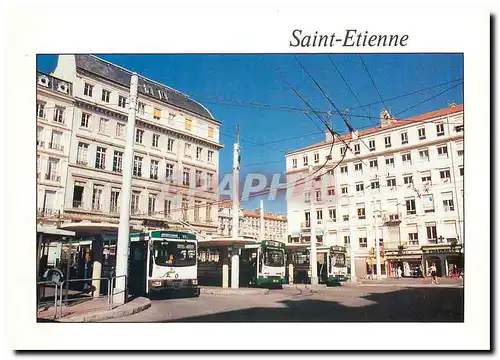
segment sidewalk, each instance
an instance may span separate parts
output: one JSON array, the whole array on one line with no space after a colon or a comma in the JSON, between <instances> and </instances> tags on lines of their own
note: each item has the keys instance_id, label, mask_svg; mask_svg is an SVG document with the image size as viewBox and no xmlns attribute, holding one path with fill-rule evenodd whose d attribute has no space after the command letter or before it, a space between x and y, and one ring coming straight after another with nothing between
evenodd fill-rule
<instances>
[{"instance_id":1,"label":"sidewalk","mask_svg":"<svg viewBox=\"0 0 500 360\"><path fill-rule=\"evenodd\" d=\"M439 279L439 284L431 284L431 277L425 278L390 278L378 280L360 279L355 283L346 282L342 285L355 286L375 286L398 287L426 287L430 286L434 287L438 286L445 287L463 287L463 279L443 278Z\"/></svg>"},{"instance_id":2,"label":"sidewalk","mask_svg":"<svg viewBox=\"0 0 500 360\"><path fill-rule=\"evenodd\" d=\"M91 299L67 306L63 305L61 318L54 319L55 309L53 306L46 310L42 311L37 314L37 322L96 322L109 319L122 317L134 314L144 310L151 306L151 302L149 299L142 297L137 298L130 298L129 302L123 305L117 306L110 310L107 309L108 303L107 298L101 298ZM60 313L60 308L57 309Z\"/></svg>"},{"instance_id":3,"label":"sidewalk","mask_svg":"<svg viewBox=\"0 0 500 360\"><path fill-rule=\"evenodd\" d=\"M265 295L269 293L269 289L261 288L247 288L243 287L234 289L232 288L226 288L211 286L200 286L200 291L201 295Z\"/></svg>"}]
</instances>

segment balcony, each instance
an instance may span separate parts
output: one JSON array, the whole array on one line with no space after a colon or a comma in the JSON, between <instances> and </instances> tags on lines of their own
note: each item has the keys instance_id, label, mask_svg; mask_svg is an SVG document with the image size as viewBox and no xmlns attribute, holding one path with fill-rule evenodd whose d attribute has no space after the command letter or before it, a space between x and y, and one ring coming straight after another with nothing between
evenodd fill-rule
<instances>
[{"instance_id":1,"label":"balcony","mask_svg":"<svg viewBox=\"0 0 500 360\"><path fill-rule=\"evenodd\" d=\"M85 159L77 159L76 162L76 164L81 165L87 166L88 165L88 161Z\"/></svg>"},{"instance_id":2,"label":"balcony","mask_svg":"<svg viewBox=\"0 0 500 360\"><path fill-rule=\"evenodd\" d=\"M58 181L60 181L61 177L58 175L54 173L49 173L45 174L45 180Z\"/></svg>"},{"instance_id":3,"label":"balcony","mask_svg":"<svg viewBox=\"0 0 500 360\"><path fill-rule=\"evenodd\" d=\"M301 225L301 229L309 229L310 227L310 221L306 221L308 222L302 222Z\"/></svg>"},{"instance_id":4,"label":"balcony","mask_svg":"<svg viewBox=\"0 0 500 360\"><path fill-rule=\"evenodd\" d=\"M401 223L402 219L401 213L387 213L389 214L384 214L382 218L384 223L384 225L391 226L397 226Z\"/></svg>"},{"instance_id":5,"label":"balcony","mask_svg":"<svg viewBox=\"0 0 500 360\"><path fill-rule=\"evenodd\" d=\"M78 200L73 200L73 204L72 204L74 209L79 209L83 208L83 202Z\"/></svg>"},{"instance_id":6,"label":"balcony","mask_svg":"<svg viewBox=\"0 0 500 360\"><path fill-rule=\"evenodd\" d=\"M51 217L59 217L60 213L60 211L58 210L46 208L38 208L37 211L37 216L40 217L50 218Z\"/></svg>"},{"instance_id":7,"label":"balcony","mask_svg":"<svg viewBox=\"0 0 500 360\"><path fill-rule=\"evenodd\" d=\"M37 140L37 147L42 148L46 147L45 146L45 142L43 141Z\"/></svg>"},{"instance_id":8,"label":"balcony","mask_svg":"<svg viewBox=\"0 0 500 360\"><path fill-rule=\"evenodd\" d=\"M65 148L61 145L57 143L50 143L48 144L50 149L58 150L59 151L63 151L64 149Z\"/></svg>"}]
</instances>

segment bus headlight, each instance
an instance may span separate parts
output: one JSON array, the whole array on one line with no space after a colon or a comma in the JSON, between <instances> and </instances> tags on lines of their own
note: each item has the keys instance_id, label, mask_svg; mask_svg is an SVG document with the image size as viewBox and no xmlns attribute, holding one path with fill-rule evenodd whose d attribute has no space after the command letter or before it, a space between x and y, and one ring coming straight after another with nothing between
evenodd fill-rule
<instances>
[{"instance_id":1,"label":"bus headlight","mask_svg":"<svg viewBox=\"0 0 500 360\"><path fill-rule=\"evenodd\" d=\"M197 279L193 279L192 281L192 285L197 285L198 284L198 280Z\"/></svg>"},{"instance_id":2,"label":"bus headlight","mask_svg":"<svg viewBox=\"0 0 500 360\"><path fill-rule=\"evenodd\" d=\"M158 287L162 286L162 282L160 281L153 281L152 284L152 286L157 287Z\"/></svg>"}]
</instances>

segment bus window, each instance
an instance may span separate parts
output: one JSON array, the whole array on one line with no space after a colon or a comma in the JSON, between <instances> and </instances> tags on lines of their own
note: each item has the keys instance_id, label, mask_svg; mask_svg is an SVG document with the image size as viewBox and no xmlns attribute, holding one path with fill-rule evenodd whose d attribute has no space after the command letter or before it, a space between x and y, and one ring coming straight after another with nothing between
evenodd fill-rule
<instances>
[{"instance_id":1,"label":"bus window","mask_svg":"<svg viewBox=\"0 0 500 360\"><path fill-rule=\"evenodd\" d=\"M284 266L284 255L283 251L279 250L265 249L264 252L264 265L269 266L279 267Z\"/></svg>"},{"instance_id":2,"label":"bus window","mask_svg":"<svg viewBox=\"0 0 500 360\"><path fill-rule=\"evenodd\" d=\"M167 241L155 241L153 244L155 263L160 266L191 266L196 264L196 248L195 243Z\"/></svg>"}]
</instances>

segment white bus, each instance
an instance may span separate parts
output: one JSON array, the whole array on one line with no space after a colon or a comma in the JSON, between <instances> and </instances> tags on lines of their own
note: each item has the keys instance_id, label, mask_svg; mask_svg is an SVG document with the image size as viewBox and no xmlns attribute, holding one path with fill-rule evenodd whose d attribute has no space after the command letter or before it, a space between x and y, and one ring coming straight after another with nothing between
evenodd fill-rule
<instances>
[{"instance_id":1,"label":"white bus","mask_svg":"<svg viewBox=\"0 0 500 360\"><path fill-rule=\"evenodd\" d=\"M242 278L241 282L243 286L247 285L262 286L280 286L287 283L285 275L285 244L277 241L264 240L261 242L250 244L246 244L242 250L242 260L240 268L240 273Z\"/></svg>"},{"instance_id":2,"label":"white bus","mask_svg":"<svg viewBox=\"0 0 500 360\"><path fill-rule=\"evenodd\" d=\"M347 281L348 277L347 273L346 256L346 248L343 246L331 246L329 256L328 276L327 285L340 285L340 283Z\"/></svg>"},{"instance_id":3,"label":"white bus","mask_svg":"<svg viewBox=\"0 0 500 360\"><path fill-rule=\"evenodd\" d=\"M131 235L129 262L129 276L128 280L130 293L135 295L144 294L148 295L172 293L187 293L194 296L200 296L197 274L197 242L195 234L173 231L161 230Z\"/></svg>"}]
</instances>

